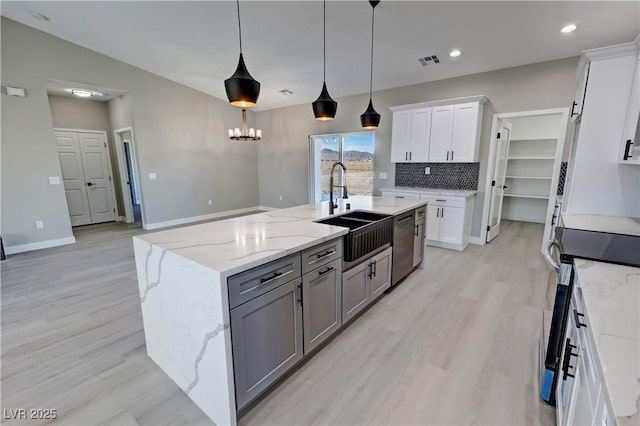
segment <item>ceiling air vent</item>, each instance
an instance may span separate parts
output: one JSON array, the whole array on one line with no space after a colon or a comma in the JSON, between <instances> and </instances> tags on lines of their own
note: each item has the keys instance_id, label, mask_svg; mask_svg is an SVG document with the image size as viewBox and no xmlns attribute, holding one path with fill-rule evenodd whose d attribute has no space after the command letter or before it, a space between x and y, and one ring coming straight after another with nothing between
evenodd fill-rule
<instances>
[{"instance_id":1,"label":"ceiling air vent","mask_svg":"<svg viewBox=\"0 0 640 426\"><path fill-rule=\"evenodd\" d=\"M432 65L440 63L440 59L436 55L432 55L430 56L422 57L418 59L420 63L424 66Z\"/></svg>"},{"instance_id":2,"label":"ceiling air vent","mask_svg":"<svg viewBox=\"0 0 640 426\"><path fill-rule=\"evenodd\" d=\"M288 95L292 95L294 93L290 90L285 88L285 89L278 90L278 92L286 96Z\"/></svg>"}]
</instances>

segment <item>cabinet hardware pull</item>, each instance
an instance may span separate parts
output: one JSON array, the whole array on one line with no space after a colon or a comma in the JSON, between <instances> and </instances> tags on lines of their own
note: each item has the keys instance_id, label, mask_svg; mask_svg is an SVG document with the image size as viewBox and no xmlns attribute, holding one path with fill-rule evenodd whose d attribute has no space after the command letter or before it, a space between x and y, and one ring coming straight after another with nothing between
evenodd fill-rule
<instances>
[{"instance_id":1,"label":"cabinet hardware pull","mask_svg":"<svg viewBox=\"0 0 640 426\"><path fill-rule=\"evenodd\" d=\"M438 218L439 216L439 212L440 208L438 206L437 211L436 217Z\"/></svg>"},{"instance_id":2,"label":"cabinet hardware pull","mask_svg":"<svg viewBox=\"0 0 640 426\"><path fill-rule=\"evenodd\" d=\"M300 297L298 300L299 303L302 308L303 304L303 286L301 282L298 286Z\"/></svg>"},{"instance_id":3,"label":"cabinet hardware pull","mask_svg":"<svg viewBox=\"0 0 640 426\"><path fill-rule=\"evenodd\" d=\"M367 274L369 279L371 279L373 276L373 263L369 263L368 267L369 269L368 274Z\"/></svg>"},{"instance_id":4,"label":"cabinet hardware pull","mask_svg":"<svg viewBox=\"0 0 640 426\"><path fill-rule=\"evenodd\" d=\"M451 161L455 160L454 159L454 152L452 149L451 154Z\"/></svg>"},{"instance_id":5,"label":"cabinet hardware pull","mask_svg":"<svg viewBox=\"0 0 640 426\"><path fill-rule=\"evenodd\" d=\"M419 224L415 225L415 234L414 234L416 237L419 236L419 225L417 225Z\"/></svg>"},{"instance_id":6,"label":"cabinet hardware pull","mask_svg":"<svg viewBox=\"0 0 640 426\"><path fill-rule=\"evenodd\" d=\"M373 277L376 277L377 271L377 261L373 261Z\"/></svg>"},{"instance_id":7,"label":"cabinet hardware pull","mask_svg":"<svg viewBox=\"0 0 640 426\"><path fill-rule=\"evenodd\" d=\"M284 274L281 272L275 272L272 276L268 277L264 277L260 279L260 283L263 284L273 280L279 277Z\"/></svg>"},{"instance_id":8,"label":"cabinet hardware pull","mask_svg":"<svg viewBox=\"0 0 640 426\"><path fill-rule=\"evenodd\" d=\"M323 271L319 271L318 274L320 276L324 275L334 269L334 267L329 267Z\"/></svg>"},{"instance_id":9,"label":"cabinet hardware pull","mask_svg":"<svg viewBox=\"0 0 640 426\"><path fill-rule=\"evenodd\" d=\"M632 158L632 155L630 155L630 149L633 144L631 139L627 139L626 142L625 150L623 160L627 160L630 158Z\"/></svg>"},{"instance_id":10,"label":"cabinet hardware pull","mask_svg":"<svg viewBox=\"0 0 640 426\"><path fill-rule=\"evenodd\" d=\"M409 152L409 159L411 162L412 158L412 152Z\"/></svg>"},{"instance_id":11,"label":"cabinet hardware pull","mask_svg":"<svg viewBox=\"0 0 640 426\"><path fill-rule=\"evenodd\" d=\"M447 151L447 161L449 161L449 151Z\"/></svg>"},{"instance_id":12,"label":"cabinet hardware pull","mask_svg":"<svg viewBox=\"0 0 640 426\"><path fill-rule=\"evenodd\" d=\"M570 338L566 338L566 346L564 354L563 365L562 367L563 371L563 380L565 380L569 377L576 377L569 373L569 369L575 367L569 364L572 356L578 357L578 353L574 353L573 350L577 347L571 344Z\"/></svg>"},{"instance_id":13,"label":"cabinet hardware pull","mask_svg":"<svg viewBox=\"0 0 640 426\"><path fill-rule=\"evenodd\" d=\"M575 309L573 310L575 322L576 324L576 328L580 328L583 327L587 328L587 324L581 322L581 317L584 317L584 314L580 313L578 313Z\"/></svg>"},{"instance_id":14,"label":"cabinet hardware pull","mask_svg":"<svg viewBox=\"0 0 640 426\"><path fill-rule=\"evenodd\" d=\"M333 254L336 253L336 250L329 250L324 253L320 254L316 254L316 259L313 260L307 263L312 264L320 260L325 257Z\"/></svg>"},{"instance_id":15,"label":"cabinet hardware pull","mask_svg":"<svg viewBox=\"0 0 640 426\"><path fill-rule=\"evenodd\" d=\"M577 106L577 102L575 100L572 104L571 113L571 117L572 117L578 113L574 112L575 107Z\"/></svg>"},{"instance_id":16,"label":"cabinet hardware pull","mask_svg":"<svg viewBox=\"0 0 640 426\"><path fill-rule=\"evenodd\" d=\"M436 199L437 202L447 202L447 200L445 199Z\"/></svg>"},{"instance_id":17,"label":"cabinet hardware pull","mask_svg":"<svg viewBox=\"0 0 640 426\"><path fill-rule=\"evenodd\" d=\"M444 208L442 208L441 213L441 218L444 218Z\"/></svg>"},{"instance_id":18,"label":"cabinet hardware pull","mask_svg":"<svg viewBox=\"0 0 640 426\"><path fill-rule=\"evenodd\" d=\"M408 160L408 152L405 152L405 160Z\"/></svg>"}]
</instances>

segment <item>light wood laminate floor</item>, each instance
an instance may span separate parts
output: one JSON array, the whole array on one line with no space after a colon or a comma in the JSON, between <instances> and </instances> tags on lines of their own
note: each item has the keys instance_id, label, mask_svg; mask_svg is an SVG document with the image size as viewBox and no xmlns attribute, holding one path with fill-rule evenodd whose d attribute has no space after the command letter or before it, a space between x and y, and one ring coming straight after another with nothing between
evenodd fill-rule
<instances>
[{"instance_id":1,"label":"light wood laminate floor","mask_svg":"<svg viewBox=\"0 0 640 426\"><path fill-rule=\"evenodd\" d=\"M470 246L462 253L427 247L425 268L415 272L396 289L380 301L242 417L239 424L305 425L310 424L451 424L554 425L554 409L541 403L538 397L538 348L542 311L550 307L549 272L539 252L543 226L504 221L501 235L488 246ZM121 224L108 224L77 229L75 245L10 256L2 265L2 409L57 408L56 424L164 425L213 424L146 355L131 238L142 229ZM3 421L8 424L44 424L48 420Z\"/></svg>"}]
</instances>

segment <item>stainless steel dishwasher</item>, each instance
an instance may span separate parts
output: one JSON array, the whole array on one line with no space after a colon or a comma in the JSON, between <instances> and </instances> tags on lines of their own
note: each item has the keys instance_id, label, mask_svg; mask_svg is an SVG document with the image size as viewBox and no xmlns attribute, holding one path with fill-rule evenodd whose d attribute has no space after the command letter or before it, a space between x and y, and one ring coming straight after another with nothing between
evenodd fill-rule
<instances>
[{"instance_id":1,"label":"stainless steel dishwasher","mask_svg":"<svg viewBox=\"0 0 640 426\"><path fill-rule=\"evenodd\" d=\"M392 282L392 286L396 284L412 271L413 267L413 260L415 225L415 209L399 215L394 218L393 253Z\"/></svg>"}]
</instances>

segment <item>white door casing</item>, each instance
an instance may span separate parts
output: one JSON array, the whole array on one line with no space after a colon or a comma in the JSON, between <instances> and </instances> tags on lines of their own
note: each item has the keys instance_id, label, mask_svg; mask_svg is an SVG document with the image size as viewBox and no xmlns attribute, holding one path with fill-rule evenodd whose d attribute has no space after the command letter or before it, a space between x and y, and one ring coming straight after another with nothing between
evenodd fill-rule
<instances>
[{"instance_id":1,"label":"white door casing","mask_svg":"<svg viewBox=\"0 0 640 426\"><path fill-rule=\"evenodd\" d=\"M499 234L504 194L506 173L507 169L507 162L511 130L511 125L507 120L502 120L499 128L500 138L496 138L496 155L494 163L493 177L490 196L491 198L489 214L489 227L486 241L489 242Z\"/></svg>"},{"instance_id":2,"label":"white door casing","mask_svg":"<svg viewBox=\"0 0 640 426\"><path fill-rule=\"evenodd\" d=\"M72 226L86 225L92 223L85 178L84 173L78 140L78 134L74 132L65 132L55 131L56 146L61 169L63 183L70 217Z\"/></svg>"}]
</instances>

